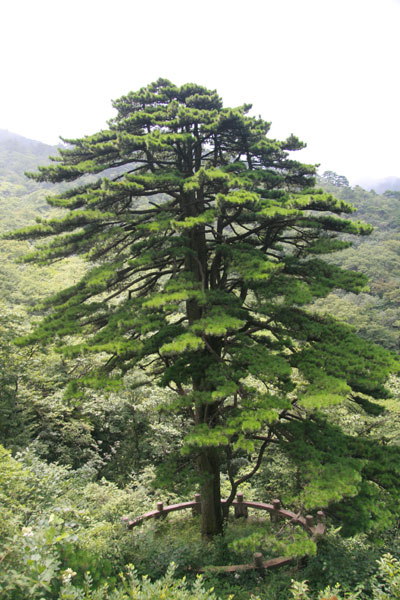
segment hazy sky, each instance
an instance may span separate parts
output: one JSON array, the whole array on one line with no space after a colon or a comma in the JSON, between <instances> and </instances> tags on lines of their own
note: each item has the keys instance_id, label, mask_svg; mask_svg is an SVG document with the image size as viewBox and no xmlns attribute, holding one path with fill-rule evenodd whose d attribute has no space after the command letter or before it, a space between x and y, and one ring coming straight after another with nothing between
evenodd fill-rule
<instances>
[{"instance_id":1,"label":"hazy sky","mask_svg":"<svg viewBox=\"0 0 400 600\"><path fill-rule=\"evenodd\" d=\"M400 97L399 60L400 0L127 0L2 0L0 4L0 53L1 59L0 128L49 143L57 143L58 136L73 137L93 133L104 126L113 113L110 100L162 77L179 84L191 81L219 91L226 106L252 102L255 113L272 122L271 137L283 138L293 132L309 145L297 157L302 160L321 164L321 170L329 169L345 175L354 183L369 177L400 176Z\"/></svg>"}]
</instances>

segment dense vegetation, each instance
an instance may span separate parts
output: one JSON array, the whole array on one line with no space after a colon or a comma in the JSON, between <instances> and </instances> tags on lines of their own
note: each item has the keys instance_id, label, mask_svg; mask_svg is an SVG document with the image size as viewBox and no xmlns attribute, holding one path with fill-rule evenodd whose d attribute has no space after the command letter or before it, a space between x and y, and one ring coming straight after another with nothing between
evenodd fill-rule
<instances>
[{"instance_id":1,"label":"dense vegetation","mask_svg":"<svg viewBox=\"0 0 400 600\"><path fill-rule=\"evenodd\" d=\"M1 149L2 231L21 230L1 242L0 403L1 588L4 598L228 598L314 598L328 585L321 597L341 597L335 583L366 598L400 597L396 525L399 517L398 482L400 463L397 427L398 369L397 310L397 198L349 187L345 178L327 173L317 182L324 190L313 188L314 168L292 160L287 153L302 147L296 137L282 143L265 138L269 124L246 116L247 107L224 110L217 95L196 86L175 87L164 81L116 102L119 112L107 131L63 146L59 160L40 171L38 184L22 176L58 150L8 136ZM289 509L311 513L323 507L330 531L317 547L292 526L228 522L222 535L204 543L199 532L211 534L209 511L201 519L180 515L127 531L120 522L123 515L137 516L161 499L166 503L189 499L200 489L206 497L208 483L201 471L205 462L218 464L218 496L228 497L240 487L247 497L267 502L278 496ZM292 568L261 577L257 574L228 578L206 572L202 581L191 575L207 565L250 562L252 553L261 549L263 554L299 557ZM202 270L194 257L202 233ZM41 249L32 251L32 237L45 237ZM78 312L83 300L91 311ZM375 226L373 234L359 219ZM222 514L213 519L221 529ZM47 180L59 183L50 189Z\"/></svg>"}]
</instances>

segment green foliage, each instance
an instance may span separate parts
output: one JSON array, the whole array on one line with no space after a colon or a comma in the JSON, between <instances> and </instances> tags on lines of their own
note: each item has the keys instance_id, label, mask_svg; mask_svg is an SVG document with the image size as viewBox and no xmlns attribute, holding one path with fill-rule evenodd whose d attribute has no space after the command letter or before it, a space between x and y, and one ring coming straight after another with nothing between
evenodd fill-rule
<instances>
[{"instance_id":1,"label":"green foliage","mask_svg":"<svg viewBox=\"0 0 400 600\"><path fill-rule=\"evenodd\" d=\"M347 592L343 591L340 584L329 586L316 595L309 595L309 587L305 581L301 582L293 581L291 586L292 598L295 600L311 600L315 598L317 600L348 600L368 598L372 600L395 600L400 598L400 562L390 554L385 554L378 561L379 573L372 580L371 593L363 594L363 589Z\"/></svg>"},{"instance_id":2,"label":"green foliage","mask_svg":"<svg viewBox=\"0 0 400 600\"><path fill-rule=\"evenodd\" d=\"M26 472L21 464L12 458L7 450L0 446L0 539L4 538L6 535L10 535L15 525L21 517L25 515L26 509L25 503L31 492L31 487L27 481Z\"/></svg>"},{"instance_id":3,"label":"green foliage","mask_svg":"<svg viewBox=\"0 0 400 600\"><path fill-rule=\"evenodd\" d=\"M122 491L114 485L105 481L97 483L91 482L94 474L86 466L76 471L55 465L49 465L30 451L13 459L8 452L0 448L0 486L2 526L0 533L0 581L1 597L17 600L27 597L38 598L56 598L60 585L60 576L67 568L74 571L76 585L83 585L86 571L90 570L93 583L97 589L106 582L113 587L117 579L117 574L125 565L134 559L134 548L132 544L132 534L121 525L121 515L130 513L133 506L139 514L154 505L161 492L157 490L149 491L149 477L136 478L135 485ZM170 501L176 501L177 497L169 496Z\"/></svg>"},{"instance_id":4,"label":"green foliage","mask_svg":"<svg viewBox=\"0 0 400 600\"><path fill-rule=\"evenodd\" d=\"M120 574L121 582L117 589L110 591L108 585L94 591L90 574L88 573L83 587L77 587L73 583L74 572L66 570L63 575L63 585L60 592L59 600L171 600L218 600L212 589L208 590L204 588L202 578L198 577L192 585L188 584L185 577L179 580L174 577L175 567L172 562L164 577L163 577L153 583L146 575L140 578L132 565L127 566L126 572Z\"/></svg>"},{"instance_id":5,"label":"green foliage","mask_svg":"<svg viewBox=\"0 0 400 600\"><path fill-rule=\"evenodd\" d=\"M58 580L61 564L60 553L71 537L73 537L73 533L63 528L63 520L51 514L49 521L42 520L40 528L34 530L32 527L24 527L10 539L8 547L6 546L4 555L8 559L6 563L8 567L7 571L0 571L0 589L4 598L15 600L25 598L54 598L58 588Z\"/></svg>"}]
</instances>

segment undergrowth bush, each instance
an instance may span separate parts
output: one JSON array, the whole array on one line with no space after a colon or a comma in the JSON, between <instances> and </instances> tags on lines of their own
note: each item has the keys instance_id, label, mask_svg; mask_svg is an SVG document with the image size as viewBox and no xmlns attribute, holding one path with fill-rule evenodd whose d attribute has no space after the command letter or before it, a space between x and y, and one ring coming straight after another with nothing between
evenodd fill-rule
<instances>
[{"instance_id":1,"label":"undergrowth bush","mask_svg":"<svg viewBox=\"0 0 400 600\"><path fill-rule=\"evenodd\" d=\"M368 584L368 589L361 587L353 592L343 592L339 583L333 587L329 586L319 593L310 595L309 587L305 581L301 582L293 581L291 587L292 596L294 600L354 600L357 598L361 599L380 600L400 600L400 562L390 554L387 553L378 560L378 572L373 576Z\"/></svg>"},{"instance_id":2,"label":"undergrowth bush","mask_svg":"<svg viewBox=\"0 0 400 600\"><path fill-rule=\"evenodd\" d=\"M90 574L86 578L84 586L80 588L75 587L72 582L73 572L65 572L63 576L64 584L60 592L59 600L179 600L219 600L212 590L206 590L203 586L202 578L198 577L192 584L188 584L185 577L179 579L175 578L175 565L172 563L163 577L153 582L146 576L140 578L133 566L128 566L125 574L120 574L121 582L116 589L110 591L107 584L94 591Z\"/></svg>"}]
</instances>

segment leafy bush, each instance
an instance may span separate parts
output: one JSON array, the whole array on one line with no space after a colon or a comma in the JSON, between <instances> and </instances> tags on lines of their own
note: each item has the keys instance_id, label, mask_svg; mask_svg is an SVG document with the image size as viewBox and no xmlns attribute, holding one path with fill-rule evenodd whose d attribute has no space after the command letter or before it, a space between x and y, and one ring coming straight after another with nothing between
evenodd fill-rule
<instances>
[{"instance_id":1,"label":"leafy bush","mask_svg":"<svg viewBox=\"0 0 400 600\"><path fill-rule=\"evenodd\" d=\"M372 600L396 600L400 599L400 562L390 554L386 554L378 560L378 573L372 578L371 585L372 596L368 590L366 596L363 592L363 588L354 592L344 593L338 583L333 587L329 586L324 590L316 595L310 595L309 587L305 581L301 582L292 581L291 592L294 600L352 600L358 598L369 598Z\"/></svg>"},{"instance_id":2,"label":"leafy bush","mask_svg":"<svg viewBox=\"0 0 400 600\"><path fill-rule=\"evenodd\" d=\"M330 529L324 537L319 540L317 554L309 559L302 575L312 583L312 589L316 590L329 585L334 586L339 580L343 589L347 591L356 589L359 585L365 585L371 578L376 571L376 562L383 549L370 542L365 534L360 534L351 538L343 538L337 530Z\"/></svg>"},{"instance_id":3,"label":"leafy bush","mask_svg":"<svg viewBox=\"0 0 400 600\"><path fill-rule=\"evenodd\" d=\"M0 540L11 533L16 524L24 519L27 510L26 503L32 491L31 487L27 480L28 473L19 462L11 457L11 453L0 446Z\"/></svg>"},{"instance_id":4,"label":"leafy bush","mask_svg":"<svg viewBox=\"0 0 400 600\"><path fill-rule=\"evenodd\" d=\"M65 571L63 575L64 584L60 592L59 599L64 600L174 600L218 600L212 589L208 590L204 589L202 578L198 577L192 585L188 584L185 577L179 579L175 579L175 567L173 562L169 567L164 577L153 582L146 576L140 578L132 565L127 567L127 573L120 575L122 582L118 587L110 593L107 585L97 590L93 590L90 574L86 577L84 588L76 588L72 582L73 572Z\"/></svg>"},{"instance_id":5,"label":"leafy bush","mask_svg":"<svg viewBox=\"0 0 400 600\"><path fill-rule=\"evenodd\" d=\"M51 515L48 519L44 519L35 527L23 527L10 538L6 540L1 550L2 554L2 561L0 571L0 585L1 599L8 600L54 598L59 587L58 583L59 573L62 566L62 553L64 548L74 540L74 532L67 527L63 519Z\"/></svg>"}]
</instances>

